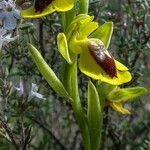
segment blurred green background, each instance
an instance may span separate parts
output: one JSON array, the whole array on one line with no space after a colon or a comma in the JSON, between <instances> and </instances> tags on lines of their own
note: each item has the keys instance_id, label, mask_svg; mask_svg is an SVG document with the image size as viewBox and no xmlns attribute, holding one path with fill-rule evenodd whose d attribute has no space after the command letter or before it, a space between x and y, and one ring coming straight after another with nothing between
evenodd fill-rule
<instances>
[{"instance_id":1,"label":"blurred green background","mask_svg":"<svg viewBox=\"0 0 150 150\"><path fill-rule=\"evenodd\" d=\"M15 149L7 133L3 127L7 127L15 140L19 143L23 136L24 150L80 150L84 149L82 144L80 132L75 120L73 112L70 105L61 98L56 95L39 73L28 52L27 47L27 43L31 43L36 46L46 60L59 77L61 73L61 62L62 58L57 49L56 42L56 37L59 32L63 31L61 25L61 16L58 12L40 19L30 19L19 21L18 28L13 32L18 32L20 36L18 40L4 47L3 48L0 55L0 134L0 150L11 150ZM149 91L150 87L150 14L150 0L90 0L89 10L89 14L95 16L95 20L101 25L108 21L114 21L114 28L113 35L109 49L114 56L129 68L133 77L132 81L122 86L127 87L142 86L146 87ZM102 150L150 150L150 109L149 92L148 93L131 104L128 103L124 105L133 113L129 117L115 112L110 108L106 108L104 115L104 125L102 135ZM27 102L26 97L22 100L13 89L14 86L18 87L21 80L23 80L26 87L30 88L32 83L36 83L39 88L38 92L44 95L47 100L37 100L35 99ZM88 78L79 72L78 71L80 92L82 103L86 112L87 84ZM24 7L24 0L20 1L18 0L17 3L20 7Z\"/></svg>"}]
</instances>

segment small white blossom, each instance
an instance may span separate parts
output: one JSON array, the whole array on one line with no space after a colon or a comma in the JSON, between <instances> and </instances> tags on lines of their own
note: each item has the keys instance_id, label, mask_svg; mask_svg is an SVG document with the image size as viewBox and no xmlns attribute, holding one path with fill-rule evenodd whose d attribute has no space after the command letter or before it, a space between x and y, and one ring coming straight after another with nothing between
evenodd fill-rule
<instances>
[{"instance_id":1,"label":"small white blossom","mask_svg":"<svg viewBox=\"0 0 150 150\"><path fill-rule=\"evenodd\" d=\"M31 88L29 92L27 92L28 90L26 92L26 88L25 85L21 80L20 85L20 87L15 87L15 89L17 92L18 96L22 96L23 94L28 95L28 101L30 101L34 98L36 98L46 100L46 98L44 98L44 96L36 91L38 91L38 89L37 85L33 83L31 84Z\"/></svg>"},{"instance_id":2,"label":"small white blossom","mask_svg":"<svg viewBox=\"0 0 150 150\"><path fill-rule=\"evenodd\" d=\"M16 8L15 1L11 0L0 0L0 9L3 10L7 10L7 8L12 7L10 8L15 8L15 6Z\"/></svg>"},{"instance_id":3,"label":"small white blossom","mask_svg":"<svg viewBox=\"0 0 150 150\"><path fill-rule=\"evenodd\" d=\"M43 94L37 93L38 89L37 85L33 83L32 84L31 90L28 97L28 99L29 101L35 97L41 99L45 100L47 99L43 97L45 96L41 95Z\"/></svg>"},{"instance_id":4,"label":"small white blossom","mask_svg":"<svg viewBox=\"0 0 150 150\"><path fill-rule=\"evenodd\" d=\"M23 95L24 91L23 82L21 81L19 86L21 87L15 87L15 91L16 90L19 97Z\"/></svg>"},{"instance_id":5,"label":"small white blossom","mask_svg":"<svg viewBox=\"0 0 150 150\"><path fill-rule=\"evenodd\" d=\"M3 24L3 28L7 30L12 30L16 28L17 23L17 19L21 19L20 15L20 11L17 9L16 8L15 2L11 0L5 1L7 0L2 0L4 1L0 2L0 10L1 8L0 13L0 20L2 20Z\"/></svg>"},{"instance_id":6,"label":"small white blossom","mask_svg":"<svg viewBox=\"0 0 150 150\"><path fill-rule=\"evenodd\" d=\"M15 40L19 37L18 35L13 37L11 37L11 34L7 34L7 31L4 29L0 29L0 51L2 47L2 46L7 44L7 43L11 42Z\"/></svg>"}]
</instances>

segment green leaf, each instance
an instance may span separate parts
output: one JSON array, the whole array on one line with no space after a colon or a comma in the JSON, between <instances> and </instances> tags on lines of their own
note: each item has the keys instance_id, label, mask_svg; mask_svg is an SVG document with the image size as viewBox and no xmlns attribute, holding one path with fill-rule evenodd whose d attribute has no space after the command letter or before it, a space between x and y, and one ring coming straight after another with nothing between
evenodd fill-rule
<instances>
[{"instance_id":1,"label":"green leaf","mask_svg":"<svg viewBox=\"0 0 150 150\"><path fill-rule=\"evenodd\" d=\"M69 95L61 82L57 77L55 73L53 71L45 61L39 52L33 45L29 44L28 43L28 48L34 61L38 68L41 73L46 80L56 93L57 93L61 96L64 97L69 98Z\"/></svg>"},{"instance_id":2,"label":"green leaf","mask_svg":"<svg viewBox=\"0 0 150 150\"><path fill-rule=\"evenodd\" d=\"M115 102L120 102L131 101L136 98L142 95L147 92L147 89L143 87L136 87L132 88L125 88L119 89L119 88L109 93L108 97L106 98L110 101Z\"/></svg>"},{"instance_id":3,"label":"green leaf","mask_svg":"<svg viewBox=\"0 0 150 150\"><path fill-rule=\"evenodd\" d=\"M72 64L72 62L70 58L68 47L67 41L66 37L64 33L59 33L57 37L57 43L59 52L60 52L66 61L70 64Z\"/></svg>"},{"instance_id":4,"label":"green leaf","mask_svg":"<svg viewBox=\"0 0 150 150\"><path fill-rule=\"evenodd\" d=\"M91 150L99 150L100 144L101 133L102 127L102 123L103 117L101 116L103 116L100 103L99 98L98 92L97 91L95 87L92 82L89 82L88 85L88 115L87 113L89 127L90 135L91 146Z\"/></svg>"},{"instance_id":5,"label":"green leaf","mask_svg":"<svg viewBox=\"0 0 150 150\"><path fill-rule=\"evenodd\" d=\"M96 31L91 34L90 38L97 38L101 40L104 44L107 49L109 46L110 41L112 36L113 28L113 22L106 22L106 23L99 27Z\"/></svg>"}]
</instances>

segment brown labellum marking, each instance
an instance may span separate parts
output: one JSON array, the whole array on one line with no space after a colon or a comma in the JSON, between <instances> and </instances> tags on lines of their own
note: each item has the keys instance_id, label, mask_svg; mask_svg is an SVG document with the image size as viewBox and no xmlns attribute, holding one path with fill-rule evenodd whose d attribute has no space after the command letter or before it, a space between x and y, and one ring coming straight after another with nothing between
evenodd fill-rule
<instances>
[{"instance_id":1,"label":"brown labellum marking","mask_svg":"<svg viewBox=\"0 0 150 150\"><path fill-rule=\"evenodd\" d=\"M35 0L34 9L35 7L35 12L39 12L38 11L41 13L53 0Z\"/></svg>"},{"instance_id":2,"label":"brown labellum marking","mask_svg":"<svg viewBox=\"0 0 150 150\"><path fill-rule=\"evenodd\" d=\"M115 62L114 60L108 52L106 48L101 43L99 44L93 42L92 41L88 47L91 55L99 66L112 78L117 77L117 72Z\"/></svg>"}]
</instances>

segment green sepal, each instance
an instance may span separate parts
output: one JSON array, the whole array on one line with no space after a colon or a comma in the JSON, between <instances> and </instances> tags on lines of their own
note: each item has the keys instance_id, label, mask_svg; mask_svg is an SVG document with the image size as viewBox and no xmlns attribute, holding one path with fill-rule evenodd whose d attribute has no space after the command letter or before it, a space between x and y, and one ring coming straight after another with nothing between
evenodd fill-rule
<instances>
[{"instance_id":1,"label":"green sepal","mask_svg":"<svg viewBox=\"0 0 150 150\"><path fill-rule=\"evenodd\" d=\"M113 29L113 22L107 22L101 26L95 31L90 35L90 38L97 38L101 40L104 44L107 49L108 47L109 46L112 35Z\"/></svg>"},{"instance_id":2,"label":"green sepal","mask_svg":"<svg viewBox=\"0 0 150 150\"><path fill-rule=\"evenodd\" d=\"M89 81L88 86L88 110L87 115L89 127L90 135L91 146L91 150L99 150L100 144L101 133L102 127L102 123L103 117L101 116L103 116L101 107L98 93L95 87L91 81Z\"/></svg>"},{"instance_id":3,"label":"green sepal","mask_svg":"<svg viewBox=\"0 0 150 150\"><path fill-rule=\"evenodd\" d=\"M98 81L97 84L97 90L99 94L100 97L104 99L106 99L107 95L113 90L118 87L116 85L112 85L104 82Z\"/></svg>"},{"instance_id":4,"label":"green sepal","mask_svg":"<svg viewBox=\"0 0 150 150\"><path fill-rule=\"evenodd\" d=\"M35 63L41 73L46 80L55 92L59 94L60 96L65 97L70 99L70 97L63 85L62 82L61 82L53 71L45 61L39 52L33 45L29 44L28 43L28 48Z\"/></svg>"},{"instance_id":5,"label":"green sepal","mask_svg":"<svg viewBox=\"0 0 150 150\"><path fill-rule=\"evenodd\" d=\"M132 88L125 88L119 89L119 88L112 91L108 94L107 98L109 101L116 102L122 102L131 101L147 92L147 89L143 87L136 87Z\"/></svg>"}]
</instances>

